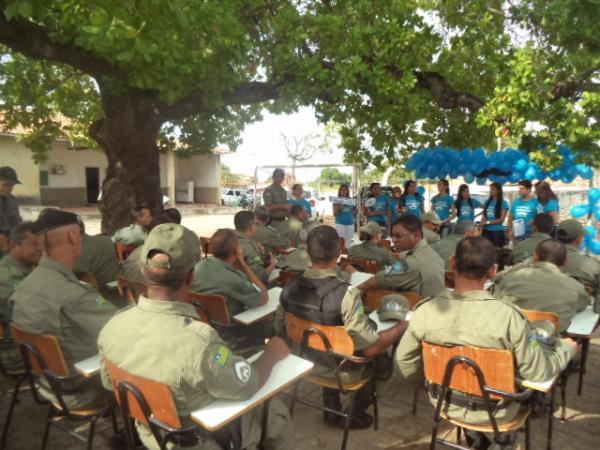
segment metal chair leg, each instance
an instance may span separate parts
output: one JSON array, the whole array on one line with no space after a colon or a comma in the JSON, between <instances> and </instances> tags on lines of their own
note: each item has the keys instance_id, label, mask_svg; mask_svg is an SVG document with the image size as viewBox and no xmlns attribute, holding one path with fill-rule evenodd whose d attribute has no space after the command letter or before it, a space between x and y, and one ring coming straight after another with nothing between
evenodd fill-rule
<instances>
[{"instance_id":1,"label":"metal chair leg","mask_svg":"<svg viewBox=\"0 0 600 450\"><path fill-rule=\"evenodd\" d=\"M554 401L555 387L553 387L550 393L550 401L549 410L547 438L546 449L551 450L552 446L553 426L553 421L554 415L553 411L554 407Z\"/></svg>"},{"instance_id":2,"label":"metal chair leg","mask_svg":"<svg viewBox=\"0 0 600 450\"><path fill-rule=\"evenodd\" d=\"M46 448L49 435L50 428L52 424L53 410L54 409L52 405L50 405L49 408L47 420L46 420L42 443L42 450L45 450Z\"/></svg>"},{"instance_id":3,"label":"metal chair leg","mask_svg":"<svg viewBox=\"0 0 600 450\"><path fill-rule=\"evenodd\" d=\"M561 408L560 421L563 422L566 420L566 390L567 386L568 374L567 373L563 373L560 385L561 393Z\"/></svg>"},{"instance_id":4,"label":"metal chair leg","mask_svg":"<svg viewBox=\"0 0 600 450\"><path fill-rule=\"evenodd\" d=\"M0 445L0 450L4 450L5 448L8 432L12 418L15 406L17 402L20 386L25 379L25 374L24 376L19 377L15 385L14 390L12 394L9 408L3 429L2 433L2 437Z\"/></svg>"},{"instance_id":5,"label":"metal chair leg","mask_svg":"<svg viewBox=\"0 0 600 450\"><path fill-rule=\"evenodd\" d=\"M94 416L90 421L90 428L88 433L87 446L87 450L92 450L92 445L94 436L95 428L96 423L99 417L100 416Z\"/></svg>"},{"instance_id":6,"label":"metal chair leg","mask_svg":"<svg viewBox=\"0 0 600 450\"><path fill-rule=\"evenodd\" d=\"M378 397L375 378L372 378L371 383L372 381L372 385L373 393L372 391L373 402L374 424L374 430L377 431L378 429Z\"/></svg>"},{"instance_id":7,"label":"metal chair leg","mask_svg":"<svg viewBox=\"0 0 600 450\"><path fill-rule=\"evenodd\" d=\"M461 441L461 435L462 429L461 427L457 427L456 432L457 436L456 439L458 444L460 445Z\"/></svg>"},{"instance_id":8,"label":"metal chair leg","mask_svg":"<svg viewBox=\"0 0 600 450\"><path fill-rule=\"evenodd\" d=\"M528 417L525 422L525 450L530 450L530 430L529 417Z\"/></svg>"},{"instance_id":9,"label":"metal chair leg","mask_svg":"<svg viewBox=\"0 0 600 450\"><path fill-rule=\"evenodd\" d=\"M296 403L299 387L301 380L299 380L295 385L293 389L293 393L291 402L289 410L290 410L290 416L293 417L293 415Z\"/></svg>"},{"instance_id":10,"label":"metal chair leg","mask_svg":"<svg viewBox=\"0 0 600 450\"><path fill-rule=\"evenodd\" d=\"M582 340L581 358L579 375L578 384L578 396L581 396L582 393L583 379L586 369L587 359L589 348L589 344L590 340L587 338Z\"/></svg>"},{"instance_id":11,"label":"metal chair leg","mask_svg":"<svg viewBox=\"0 0 600 450\"><path fill-rule=\"evenodd\" d=\"M416 415L417 411L418 400L418 396L420 388L420 386L416 388L413 395L412 414L413 416Z\"/></svg>"},{"instance_id":12,"label":"metal chair leg","mask_svg":"<svg viewBox=\"0 0 600 450\"><path fill-rule=\"evenodd\" d=\"M348 407L345 418L345 424L343 438L341 450L345 450L347 445L349 430L350 426L350 422L352 414L356 391L350 394L350 399Z\"/></svg>"},{"instance_id":13,"label":"metal chair leg","mask_svg":"<svg viewBox=\"0 0 600 450\"><path fill-rule=\"evenodd\" d=\"M115 408L114 405L111 409L111 420L114 434L118 433L118 427Z\"/></svg>"}]
</instances>

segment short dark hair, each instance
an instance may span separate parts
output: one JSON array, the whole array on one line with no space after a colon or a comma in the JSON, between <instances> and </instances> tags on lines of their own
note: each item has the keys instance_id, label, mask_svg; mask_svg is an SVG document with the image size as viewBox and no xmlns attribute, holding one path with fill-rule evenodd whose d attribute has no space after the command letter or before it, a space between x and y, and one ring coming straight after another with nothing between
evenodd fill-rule
<instances>
[{"instance_id":1,"label":"short dark hair","mask_svg":"<svg viewBox=\"0 0 600 450\"><path fill-rule=\"evenodd\" d=\"M535 250L535 252L539 261L552 263L559 267L565 264L567 257L567 251L565 245L561 242L557 240L553 239L548 239L539 243Z\"/></svg>"},{"instance_id":2,"label":"short dark hair","mask_svg":"<svg viewBox=\"0 0 600 450\"><path fill-rule=\"evenodd\" d=\"M18 224L11 228L9 235L9 240L13 243L17 244L21 244L26 237L28 233L36 235L36 231L34 223L29 221L25 221Z\"/></svg>"},{"instance_id":3,"label":"short dark hair","mask_svg":"<svg viewBox=\"0 0 600 450\"><path fill-rule=\"evenodd\" d=\"M296 205L298 204L294 205L293 205L290 210L290 215L293 216L298 216L303 209L304 211L304 207L301 205Z\"/></svg>"},{"instance_id":4,"label":"short dark hair","mask_svg":"<svg viewBox=\"0 0 600 450\"><path fill-rule=\"evenodd\" d=\"M482 279L496 263L496 251L491 241L484 237L478 236L476 237L466 237L459 241L455 252L456 268L457 272L466 277L476 279Z\"/></svg>"},{"instance_id":5,"label":"short dark hair","mask_svg":"<svg viewBox=\"0 0 600 450\"><path fill-rule=\"evenodd\" d=\"M539 213L534 217L533 224L538 232L549 234L552 232L554 225L554 221L551 215L546 213Z\"/></svg>"},{"instance_id":6,"label":"short dark hair","mask_svg":"<svg viewBox=\"0 0 600 450\"><path fill-rule=\"evenodd\" d=\"M182 216L180 212L177 208L167 208L169 209L165 209L162 213L161 216L167 218L170 223L181 224Z\"/></svg>"},{"instance_id":7,"label":"short dark hair","mask_svg":"<svg viewBox=\"0 0 600 450\"><path fill-rule=\"evenodd\" d=\"M234 220L234 225L236 230L243 232L247 231L255 222L255 216L253 212L245 210L235 213Z\"/></svg>"},{"instance_id":8,"label":"short dark hair","mask_svg":"<svg viewBox=\"0 0 600 450\"><path fill-rule=\"evenodd\" d=\"M340 240L337 232L333 227L326 225L320 225L310 231L307 237L307 251L312 262L315 263L328 263L338 258L340 253Z\"/></svg>"},{"instance_id":9,"label":"short dark hair","mask_svg":"<svg viewBox=\"0 0 600 450\"><path fill-rule=\"evenodd\" d=\"M131 216L135 221L143 215L143 210L145 209L149 209L148 207L144 206L137 206L132 208L131 207L130 214Z\"/></svg>"},{"instance_id":10,"label":"short dark hair","mask_svg":"<svg viewBox=\"0 0 600 450\"><path fill-rule=\"evenodd\" d=\"M219 259L226 259L235 254L237 245L239 240L235 233L229 229L219 229L210 237L209 252Z\"/></svg>"},{"instance_id":11,"label":"short dark hair","mask_svg":"<svg viewBox=\"0 0 600 450\"><path fill-rule=\"evenodd\" d=\"M148 285L156 285L166 287L172 289L178 289L184 282L187 275L193 267L181 267L169 269L153 267L145 263L141 267L141 272ZM161 252L153 251L148 255L149 259L155 256Z\"/></svg>"},{"instance_id":12,"label":"short dark hair","mask_svg":"<svg viewBox=\"0 0 600 450\"><path fill-rule=\"evenodd\" d=\"M255 216L257 220L263 223L267 223L270 219L270 215L269 214L264 206L257 206L257 207L254 212Z\"/></svg>"},{"instance_id":13,"label":"short dark hair","mask_svg":"<svg viewBox=\"0 0 600 450\"><path fill-rule=\"evenodd\" d=\"M398 218L394 224L394 225L400 225L404 227L407 231L412 232L419 232L422 236L422 224L421 220L417 217L413 215L403 215Z\"/></svg>"},{"instance_id":14,"label":"short dark hair","mask_svg":"<svg viewBox=\"0 0 600 450\"><path fill-rule=\"evenodd\" d=\"M531 181L527 179L523 179L518 182L518 185L525 187L525 188L530 190L532 189L532 185Z\"/></svg>"}]
</instances>

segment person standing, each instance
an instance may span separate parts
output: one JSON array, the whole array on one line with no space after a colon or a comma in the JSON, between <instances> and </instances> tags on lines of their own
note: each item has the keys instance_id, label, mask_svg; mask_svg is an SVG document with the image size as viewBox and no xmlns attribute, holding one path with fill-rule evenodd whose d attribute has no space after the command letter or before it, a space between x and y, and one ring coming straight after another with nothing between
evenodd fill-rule
<instances>
[{"instance_id":1,"label":"person standing","mask_svg":"<svg viewBox=\"0 0 600 450\"><path fill-rule=\"evenodd\" d=\"M440 227L440 234L443 238L450 230L450 226L449 226L453 203L454 203L454 199L450 193L448 180L442 179L437 184L438 194L431 199L431 211L436 213L441 222Z\"/></svg>"},{"instance_id":2,"label":"person standing","mask_svg":"<svg viewBox=\"0 0 600 450\"><path fill-rule=\"evenodd\" d=\"M505 244L505 232L503 224L507 216L509 208L508 202L503 199L503 191L502 186L499 182L490 183L490 194L483 207L483 213L481 223L483 227L482 236L490 240L496 248L502 248Z\"/></svg>"},{"instance_id":3,"label":"person standing","mask_svg":"<svg viewBox=\"0 0 600 450\"><path fill-rule=\"evenodd\" d=\"M289 199L288 202L291 206L298 205L303 206L307 212L309 221L312 217L312 208L310 203L307 199L303 197L303 188L301 184L294 184L292 188L292 198Z\"/></svg>"},{"instance_id":4,"label":"person standing","mask_svg":"<svg viewBox=\"0 0 600 450\"><path fill-rule=\"evenodd\" d=\"M416 182L412 180L408 180L404 186L404 191L401 197L401 207L405 208L405 213L416 217L421 219L422 215L424 212L424 202L423 198L417 191L417 187Z\"/></svg>"},{"instance_id":5,"label":"person standing","mask_svg":"<svg viewBox=\"0 0 600 450\"><path fill-rule=\"evenodd\" d=\"M516 242L531 237L533 220L537 212L538 202L531 194L532 185L531 181L525 179L520 181L518 190L519 197L513 202L508 219L508 233L511 241ZM518 235L514 234L517 228L524 232Z\"/></svg>"},{"instance_id":6,"label":"person standing","mask_svg":"<svg viewBox=\"0 0 600 450\"><path fill-rule=\"evenodd\" d=\"M11 229L13 227L22 221L19 211L18 201L12 194L13 189L15 184L21 184L14 169L8 166L0 167L0 234L8 236Z\"/></svg>"},{"instance_id":7,"label":"person standing","mask_svg":"<svg viewBox=\"0 0 600 450\"><path fill-rule=\"evenodd\" d=\"M558 199L556 195L553 191L549 183L545 181L538 181L535 185L535 190L538 202L537 211L538 214L542 213L546 213L553 217L553 225L557 225L560 219L559 215L560 211L560 207Z\"/></svg>"},{"instance_id":8,"label":"person standing","mask_svg":"<svg viewBox=\"0 0 600 450\"><path fill-rule=\"evenodd\" d=\"M286 191L282 186L285 179L285 174L282 168L278 168L274 170L272 177L273 183L263 191L263 196L264 204L271 218L271 225L275 228L285 220L292 206L288 201Z\"/></svg>"},{"instance_id":9,"label":"person standing","mask_svg":"<svg viewBox=\"0 0 600 450\"><path fill-rule=\"evenodd\" d=\"M340 203L333 203L333 212L335 219L335 227L340 237L344 238L346 246L349 247L352 243L355 230L355 222L356 206ZM345 184L341 184L338 190L338 198L350 198L349 186Z\"/></svg>"},{"instance_id":10,"label":"person standing","mask_svg":"<svg viewBox=\"0 0 600 450\"><path fill-rule=\"evenodd\" d=\"M395 223L398 218L404 211L404 209L401 205L402 200L402 188L396 185L392 190L392 197L390 200L390 217L391 215L390 228Z\"/></svg>"},{"instance_id":11,"label":"person standing","mask_svg":"<svg viewBox=\"0 0 600 450\"><path fill-rule=\"evenodd\" d=\"M380 183L372 183L370 187L371 196L374 200L374 202L371 206L365 207L365 214L367 217L369 222L374 222L387 230L390 217L390 201L388 196L382 192ZM370 198L368 202L372 201Z\"/></svg>"},{"instance_id":12,"label":"person standing","mask_svg":"<svg viewBox=\"0 0 600 450\"><path fill-rule=\"evenodd\" d=\"M454 203L454 210L452 218L457 218L457 224L464 221L471 222L475 222L475 209L481 207L480 202L476 199L471 198L468 184L462 184L459 188L457 198Z\"/></svg>"}]
</instances>

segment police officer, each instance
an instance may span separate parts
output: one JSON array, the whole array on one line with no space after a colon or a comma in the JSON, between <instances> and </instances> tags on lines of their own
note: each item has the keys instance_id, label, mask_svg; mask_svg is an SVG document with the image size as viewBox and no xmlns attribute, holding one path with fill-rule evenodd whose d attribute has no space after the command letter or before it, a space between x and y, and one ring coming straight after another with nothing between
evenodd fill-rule
<instances>
[{"instance_id":1,"label":"police officer","mask_svg":"<svg viewBox=\"0 0 600 450\"><path fill-rule=\"evenodd\" d=\"M282 186L285 176L284 171L279 168L274 170L272 178L273 182L270 186L265 189L263 193L263 198L265 207L271 218L271 225L276 227L285 220L292 206L292 205L288 203L287 192Z\"/></svg>"},{"instance_id":2,"label":"police officer","mask_svg":"<svg viewBox=\"0 0 600 450\"><path fill-rule=\"evenodd\" d=\"M509 258L509 264L514 265L520 263L533 256L533 254L536 248L541 242L551 238L550 233L552 232L554 225L553 219L551 215L546 213L540 213L535 216L532 226L533 232L531 237L517 243L514 247Z\"/></svg>"},{"instance_id":3,"label":"police officer","mask_svg":"<svg viewBox=\"0 0 600 450\"><path fill-rule=\"evenodd\" d=\"M412 215L406 215L398 218L392 230L392 238L397 251L406 252L404 258L398 260L392 265L378 272L375 276L358 287L362 290L374 289L378 288L396 290L416 290L424 297L439 295L445 289L444 276L444 263L437 253L431 248L423 238L422 227L420 219Z\"/></svg>"},{"instance_id":4,"label":"police officer","mask_svg":"<svg viewBox=\"0 0 600 450\"><path fill-rule=\"evenodd\" d=\"M359 240L363 242L358 245L354 245L350 248L348 256L351 257L369 259L378 261L381 265L391 265L394 260L390 251L386 248L379 245L386 230L380 226L377 222L371 221L359 229Z\"/></svg>"},{"instance_id":5,"label":"police officer","mask_svg":"<svg viewBox=\"0 0 600 450\"><path fill-rule=\"evenodd\" d=\"M428 212L423 214L422 220L423 222L423 234L424 238L429 245L440 240L439 228L442 223L441 221L435 212Z\"/></svg>"},{"instance_id":6,"label":"police officer","mask_svg":"<svg viewBox=\"0 0 600 450\"><path fill-rule=\"evenodd\" d=\"M565 244L567 249L567 262L561 270L577 280L584 285L587 291L595 300L594 308L596 312L600 312L600 263L595 259L589 256L580 254L579 249L584 239L585 234L585 230L581 224L576 220L570 218L559 223L557 230L557 239Z\"/></svg>"},{"instance_id":7,"label":"police officer","mask_svg":"<svg viewBox=\"0 0 600 450\"><path fill-rule=\"evenodd\" d=\"M188 303L187 292L194 278L194 264L199 258L199 247L195 245L197 240L192 232L177 224L162 224L152 229L141 251L142 269L148 288L148 295L140 297L137 305L126 308L112 318L101 331L98 341L102 362L106 359L133 374L166 384L171 390L183 427L193 426L189 413L211 403L216 399L246 400L251 397L267 379L275 363L289 354L289 349L280 338L272 338L261 356L254 365L235 355L210 326L202 322L194 307ZM213 436L199 429L177 443L173 448L211 449L230 448L230 441L239 442L243 448L256 448L260 441L262 408L258 407ZM292 422L287 408L277 399L272 399L269 408L266 448L281 449L294 449ZM143 443L147 448L156 449L156 443L148 426L137 422L136 427ZM104 366L101 376L106 387L113 389Z\"/></svg>"},{"instance_id":8,"label":"police officer","mask_svg":"<svg viewBox=\"0 0 600 450\"><path fill-rule=\"evenodd\" d=\"M34 223L36 233L41 236L46 255L41 259L39 264L17 287L9 301L13 304L13 321L28 332L54 335L60 340L67 364L71 367L77 362L97 354L96 340L100 329L116 311L115 307L104 299L98 292L89 285L78 280L73 271L74 264L81 253L81 235L78 218L74 213L50 209ZM67 403L73 408L96 404L104 398L105 394L97 378L75 383L71 393L65 396Z\"/></svg>"},{"instance_id":9,"label":"police officer","mask_svg":"<svg viewBox=\"0 0 600 450\"><path fill-rule=\"evenodd\" d=\"M148 229L150 227L153 218L149 209L145 207L136 207L131 209L130 213L133 220L132 224L116 231L112 238L113 242L117 244L141 245L147 237Z\"/></svg>"},{"instance_id":10,"label":"police officer","mask_svg":"<svg viewBox=\"0 0 600 450\"><path fill-rule=\"evenodd\" d=\"M254 240L257 229L256 219L254 213L250 211L241 211L235 214L234 219L235 233L238 238L243 251L245 260L248 265L257 276L265 285L268 283L269 277L275 266L277 260L263 246Z\"/></svg>"},{"instance_id":11,"label":"police officer","mask_svg":"<svg viewBox=\"0 0 600 450\"><path fill-rule=\"evenodd\" d=\"M458 242L466 236L475 236L479 235L479 231L475 223L468 221L462 221L454 226L452 232L442 239L431 244L431 248L437 252L444 262L445 270L450 271L450 261L452 256L454 256Z\"/></svg>"},{"instance_id":12,"label":"police officer","mask_svg":"<svg viewBox=\"0 0 600 450\"><path fill-rule=\"evenodd\" d=\"M12 191L15 184L21 184L14 169L8 166L0 167L0 234L8 235L12 227L23 221L19 213L19 208L17 200L12 194Z\"/></svg>"},{"instance_id":13,"label":"police officer","mask_svg":"<svg viewBox=\"0 0 600 450\"><path fill-rule=\"evenodd\" d=\"M291 246L290 240L279 233L276 228L270 225L270 217L264 206L258 206L255 211L255 216L257 220L257 230L254 239L261 244L271 250L271 252L276 252L287 249Z\"/></svg>"},{"instance_id":14,"label":"police officer","mask_svg":"<svg viewBox=\"0 0 600 450\"><path fill-rule=\"evenodd\" d=\"M560 332L566 331L574 315L586 308L590 302L590 298L582 285L572 278L561 271L567 259L567 252L564 245L559 241L548 239L539 243L534 252L532 264L519 266L499 274L495 279L494 295L512 303L523 309L552 312L558 314L560 325Z\"/></svg>"},{"instance_id":15,"label":"police officer","mask_svg":"<svg viewBox=\"0 0 600 450\"><path fill-rule=\"evenodd\" d=\"M543 381L558 375L565 367L576 351L576 343L570 339L559 340L555 348L547 353L540 347L525 316L517 307L501 300L495 300L484 288L484 283L495 275L496 253L492 243L483 237L467 237L459 242L455 255L452 259L452 268L455 272L455 291L447 290L437 297L422 301L413 312L408 329L396 350L395 359L399 375L405 381L422 384L423 365L421 344L426 339L429 343L441 345L468 345L486 348L508 349L514 352L517 374L520 378L535 381ZM445 411L449 417L472 424L489 423L488 413L481 404L477 407L465 406L476 402L477 398L453 392L449 408ZM509 402L495 410L495 416L500 424L512 420L520 408L519 402ZM489 441L481 444L478 448L488 448ZM431 391L430 398L435 405L436 401ZM479 436L482 441L487 440L486 436Z\"/></svg>"},{"instance_id":16,"label":"police officer","mask_svg":"<svg viewBox=\"0 0 600 450\"><path fill-rule=\"evenodd\" d=\"M296 248L286 255L280 255L277 260L277 268L281 270L299 272L304 272L311 264L310 257L307 251L307 240L309 232L315 227L314 223L305 223L302 228L298 236L298 240Z\"/></svg>"},{"instance_id":17,"label":"police officer","mask_svg":"<svg viewBox=\"0 0 600 450\"><path fill-rule=\"evenodd\" d=\"M297 245L298 238L298 234L309 215L302 205L293 205L290 210L290 215L288 219L278 225L277 229L280 234L290 240L293 246Z\"/></svg>"},{"instance_id":18,"label":"police officer","mask_svg":"<svg viewBox=\"0 0 600 450\"><path fill-rule=\"evenodd\" d=\"M402 323L379 334L371 324L364 310L359 291L336 275L337 260L340 254L340 245L336 229L323 225L315 228L308 235L307 244L312 266L302 275L285 286L281 295L281 303L276 313L276 330L279 335L285 335L285 313L289 312L301 318L325 325L343 326L353 339L355 351L365 356L372 357L384 352L386 348L398 340L406 325ZM367 428L371 426L373 419L365 410L371 402L370 386L357 393L351 416L351 428ZM338 390L327 388L323 390L324 405L333 409L341 409ZM330 366L323 364L323 357L318 353L311 353L311 358L316 364L314 372L320 375L333 377ZM341 371L342 379L349 382L360 377L361 373L349 365ZM343 421L338 420L338 415L324 412L325 423L343 427Z\"/></svg>"}]
</instances>

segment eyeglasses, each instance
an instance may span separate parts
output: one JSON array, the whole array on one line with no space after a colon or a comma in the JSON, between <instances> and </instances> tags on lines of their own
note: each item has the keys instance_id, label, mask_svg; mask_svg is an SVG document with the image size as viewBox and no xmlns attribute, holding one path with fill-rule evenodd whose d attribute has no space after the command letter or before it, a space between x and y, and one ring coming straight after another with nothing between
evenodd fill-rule
<instances>
[{"instance_id":1,"label":"eyeglasses","mask_svg":"<svg viewBox=\"0 0 600 450\"><path fill-rule=\"evenodd\" d=\"M408 232L404 232L402 233L392 233L391 236L393 238L400 239L412 233Z\"/></svg>"}]
</instances>

